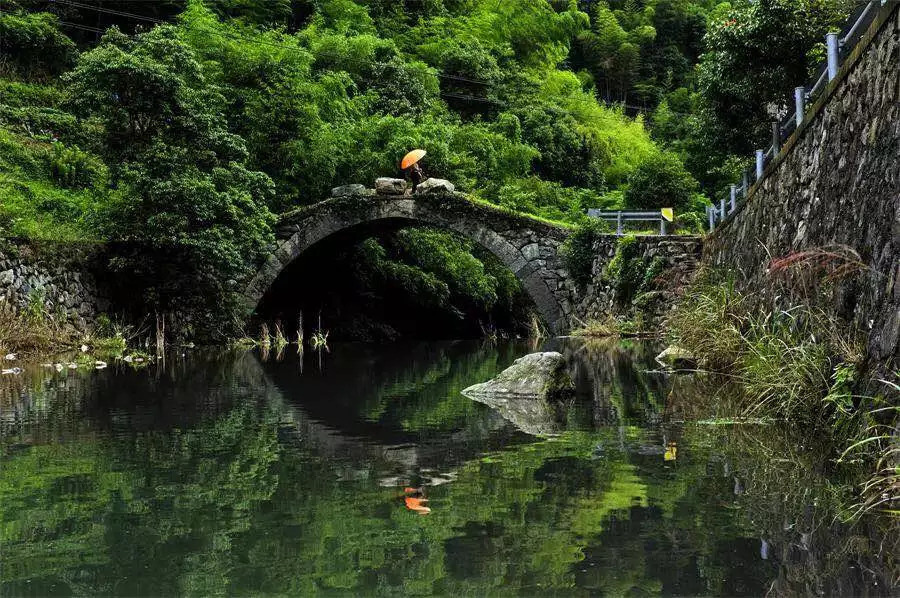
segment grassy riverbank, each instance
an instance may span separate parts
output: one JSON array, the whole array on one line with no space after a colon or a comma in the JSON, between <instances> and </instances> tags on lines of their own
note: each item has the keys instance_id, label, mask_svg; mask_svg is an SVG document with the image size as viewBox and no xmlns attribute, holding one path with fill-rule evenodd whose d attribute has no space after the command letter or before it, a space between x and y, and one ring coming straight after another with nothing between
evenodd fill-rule
<instances>
[{"instance_id":1,"label":"grassy riverbank","mask_svg":"<svg viewBox=\"0 0 900 598\"><path fill-rule=\"evenodd\" d=\"M897 515L900 486L897 463L900 450L895 432L900 416L898 371L888 381L872 374L867 370L864 344L853 328L818 307L805 306L782 310L766 309L756 296L739 291L727 274L703 271L667 323L670 342L692 354L700 368L733 376L743 390L739 409L742 415L790 422L801 444L805 439L826 439L828 465L846 472L858 485L847 511L853 516L873 509Z\"/></svg>"},{"instance_id":2,"label":"grassy riverbank","mask_svg":"<svg viewBox=\"0 0 900 598\"><path fill-rule=\"evenodd\" d=\"M78 330L61 317L50 314L37 303L32 303L22 310L17 310L6 301L0 301L0 354L5 355L12 354L22 358L36 358L41 356L54 355L87 347L91 354L104 357L123 355L127 348L126 335L122 327L114 324L104 316L99 317L93 326Z\"/></svg>"}]
</instances>

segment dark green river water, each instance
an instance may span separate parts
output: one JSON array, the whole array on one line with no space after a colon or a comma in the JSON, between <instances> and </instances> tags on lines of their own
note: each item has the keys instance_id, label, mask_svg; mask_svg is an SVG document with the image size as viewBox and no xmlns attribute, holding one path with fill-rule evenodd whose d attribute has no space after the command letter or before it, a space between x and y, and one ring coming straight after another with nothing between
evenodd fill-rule
<instances>
[{"instance_id":1,"label":"dark green river water","mask_svg":"<svg viewBox=\"0 0 900 598\"><path fill-rule=\"evenodd\" d=\"M100 371L29 368L23 375L0 377L0 596L459 595L649 596L654 595L877 595L889 593L874 531L836 522L832 487L813 448L797 448L788 431L773 426L716 424L718 383L653 374L656 346L633 343L589 344L554 341L542 347L560 349L572 359L579 398L528 420L466 399L459 390L488 378L537 346L520 343L485 344L478 342L333 346L328 354L283 354L190 352L137 371L119 364Z\"/></svg>"}]
</instances>

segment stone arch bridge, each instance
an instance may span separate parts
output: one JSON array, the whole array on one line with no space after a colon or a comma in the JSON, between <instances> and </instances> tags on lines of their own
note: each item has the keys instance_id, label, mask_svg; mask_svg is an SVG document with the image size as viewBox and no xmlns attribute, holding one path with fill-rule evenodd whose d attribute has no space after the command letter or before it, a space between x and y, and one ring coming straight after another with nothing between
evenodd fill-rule
<instances>
[{"instance_id":1,"label":"stone arch bridge","mask_svg":"<svg viewBox=\"0 0 900 598\"><path fill-rule=\"evenodd\" d=\"M420 225L430 225L457 232L481 245L495 256L516 275L531 298L544 322L552 333L562 333L567 329L573 307L572 294L573 288L559 254L560 245L570 232L569 228L524 215L511 213L492 205L474 200L463 194L447 190L409 195L401 193L383 193L348 185L338 196L283 215L276 230L276 244L247 286L244 292L248 309L254 311L280 274L296 259L315 244L335 235L388 230Z\"/></svg>"}]
</instances>

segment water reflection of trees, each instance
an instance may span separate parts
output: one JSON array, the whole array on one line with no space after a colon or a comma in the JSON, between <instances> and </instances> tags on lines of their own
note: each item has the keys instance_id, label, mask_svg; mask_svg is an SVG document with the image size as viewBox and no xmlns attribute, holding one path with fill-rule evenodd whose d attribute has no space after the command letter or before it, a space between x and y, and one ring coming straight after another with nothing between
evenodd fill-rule
<instances>
[{"instance_id":1,"label":"water reflection of trees","mask_svg":"<svg viewBox=\"0 0 900 598\"><path fill-rule=\"evenodd\" d=\"M655 343L610 339L596 339L584 340L572 339L562 343L560 348L573 364L573 374L580 396L587 397L592 406L592 423L596 426L615 424L624 422L639 423L658 422L672 379L657 372L659 365L653 358L660 351Z\"/></svg>"},{"instance_id":2,"label":"water reflection of trees","mask_svg":"<svg viewBox=\"0 0 900 598\"><path fill-rule=\"evenodd\" d=\"M47 382L36 388L48 410L29 424L29 438L49 442L4 452L0 491L4 594L234 594L393 593L501 595L550 593L623 595L640 593L761 595L771 587L779 594L862 594L874 591L860 571L889 571L889 552L872 529L837 525L827 471L813 467L814 453L796 450L772 427L684 425L659 420L669 382L643 372L641 351L632 347L587 361L602 389L574 410L606 400L621 416L614 425L595 426L593 406L557 437L493 445L490 430L476 427L490 416L480 407L463 407L446 395L501 367L516 354L491 354L491 348L473 347L420 354L413 369L391 368L376 355L361 354L368 373L364 382L349 381L335 393L315 396L326 380L317 374L303 385L289 361L262 367L252 354L161 373L92 378L76 389ZM463 430L484 429L461 437L471 448L433 456L453 462L454 481L425 488L433 512L425 518L405 509L399 487L379 484L392 465L369 454L364 476L346 476L340 451L326 452L311 442L300 424L322 425L308 413L322 415L357 445L406 437L451 447ZM677 442L677 458L666 460L665 441ZM337 407L302 409L320 400ZM367 393L354 409L351 392ZM338 425L338 415L364 424ZM341 379L353 369L328 371Z\"/></svg>"},{"instance_id":3,"label":"water reflection of trees","mask_svg":"<svg viewBox=\"0 0 900 598\"><path fill-rule=\"evenodd\" d=\"M786 596L811 594L848 596L889 595L900 580L900 528L896 519L872 516L853 522L844 522L847 494L850 489L820 456L826 452L816 445L798 446L796 436L784 425L752 426L722 426L714 431L700 427L695 434L710 436L722 447L722 473L731 477L736 501L759 537L760 552L779 567L771 585L773 593Z\"/></svg>"}]
</instances>

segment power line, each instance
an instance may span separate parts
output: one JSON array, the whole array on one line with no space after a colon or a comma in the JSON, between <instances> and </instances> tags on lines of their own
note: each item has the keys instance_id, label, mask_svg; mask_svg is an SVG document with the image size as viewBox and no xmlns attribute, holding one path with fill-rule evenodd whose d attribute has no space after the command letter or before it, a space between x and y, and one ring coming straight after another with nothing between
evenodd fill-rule
<instances>
[{"instance_id":1,"label":"power line","mask_svg":"<svg viewBox=\"0 0 900 598\"><path fill-rule=\"evenodd\" d=\"M59 21L59 24L65 26L76 29L87 31L94 33L103 33L106 31L104 29L73 23L65 21Z\"/></svg>"}]
</instances>

